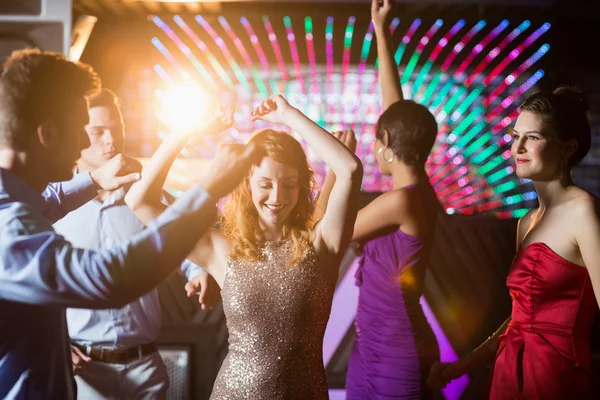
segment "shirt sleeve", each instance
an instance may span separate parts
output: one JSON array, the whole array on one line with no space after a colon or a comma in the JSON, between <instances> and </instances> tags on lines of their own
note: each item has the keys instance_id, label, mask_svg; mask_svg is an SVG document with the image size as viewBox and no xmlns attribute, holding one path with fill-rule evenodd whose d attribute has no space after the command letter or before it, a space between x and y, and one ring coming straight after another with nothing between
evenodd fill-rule
<instances>
[{"instance_id":1,"label":"shirt sleeve","mask_svg":"<svg viewBox=\"0 0 600 400\"><path fill-rule=\"evenodd\" d=\"M184 276L185 276L188 281L199 275L208 273L206 270L190 261L186 259L181 265L180 269L180 273Z\"/></svg>"},{"instance_id":2,"label":"shirt sleeve","mask_svg":"<svg viewBox=\"0 0 600 400\"><path fill-rule=\"evenodd\" d=\"M63 182L50 183L42 194L46 203L47 207L43 215L52 222L56 222L70 212L78 208L94 198L98 195L96 187L89 172L83 172L75 175L71 180Z\"/></svg>"},{"instance_id":3,"label":"shirt sleeve","mask_svg":"<svg viewBox=\"0 0 600 400\"><path fill-rule=\"evenodd\" d=\"M0 210L0 298L12 301L50 306L81 308L119 308L139 297L157 285L182 262L204 232L212 225L216 212L215 204L206 191L195 187L185 194L142 232L124 244L110 249L96 250L74 248L61 236L54 231L49 221L31 207L22 203L14 203Z\"/></svg>"}]
</instances>

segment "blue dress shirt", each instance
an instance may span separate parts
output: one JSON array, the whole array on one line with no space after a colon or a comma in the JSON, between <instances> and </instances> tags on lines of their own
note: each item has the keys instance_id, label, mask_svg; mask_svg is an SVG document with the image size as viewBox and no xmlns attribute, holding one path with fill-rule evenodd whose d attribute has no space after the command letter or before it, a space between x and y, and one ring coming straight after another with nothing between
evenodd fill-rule
<instances>
[{"instance_id":1,"label":"blue dress shirt","mask_svg":"<svg viewBox=\"0 0 600 400\"><path fill-rule=\"evenodd\" d=\"M75 248L53 230L52 223L69 211L90 200L95 194L89 173L77 175L71 182L53 185L43 196L10 172L0 168L0 399L74 399L74 388L65 314L65 307L96 308L119 308L146 293L163 280L190 252L199 238L212 224L217 209L207 192L199 188L192 188L142 232L128 241L110 249L94 250Z\"/></svg>"}]
</instances>

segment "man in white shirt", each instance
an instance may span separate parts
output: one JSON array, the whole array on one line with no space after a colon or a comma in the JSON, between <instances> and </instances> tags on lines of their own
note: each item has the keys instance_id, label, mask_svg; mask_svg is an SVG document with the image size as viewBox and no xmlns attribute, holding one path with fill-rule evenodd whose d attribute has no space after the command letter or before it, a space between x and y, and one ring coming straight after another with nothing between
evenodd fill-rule
<instances>
[{"instance_id":1,"label":"man in white shirt","mask_svg":"<svg viewBox=\"0 0 600 400\"><path fill-rule=\"evenodd\" d=\"M157 350L155 342L159 334L161 314L158 294L156 289L118 309L67 309L67 318L77 390L79 399L118 399L165 398L169 382L165 366ZM54 228L76 247L95 249L116 246L142 231L145 227L124 202L127 187L111 192L100 192L98 197L82 206L54 224ZM85 128L91 145L83 150L77 164L77 172L93 172L117 155L124 152L124 127L121 112L116 95L108 89L104 89L88 97L90 121ZM188 280L186 287L189 296L194 296L196 290L200 290L199 302L205 306L211 306L219 300L219 288L215 281L201 268L186 260L181 266L180 271ZM165 192L164 201L169 197Z\"/></svg>"}]
</instances>

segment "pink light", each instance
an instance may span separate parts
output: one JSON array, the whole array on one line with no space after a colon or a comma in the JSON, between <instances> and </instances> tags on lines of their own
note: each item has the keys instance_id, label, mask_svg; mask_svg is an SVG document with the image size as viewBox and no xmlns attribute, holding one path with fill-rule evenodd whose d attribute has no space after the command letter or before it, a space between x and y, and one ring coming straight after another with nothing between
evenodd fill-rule
<instances>
[{"instance_id":1,"label":"pink light","mask_svg":"<svg viewBox=\"0 0 600 400\"><path fill-rule=\"evenodd\" d=\"M311 74L311 88L314 102L320 97L319 94L320 93L317 81L318 81L317 73L316 58L314 47L314 40L312 32L306 32L306 40L308 56L310 72ZM310 18L309 16L305 18Z\"/></svg>"},{"instance_id":2,"label":"pink light","mask_svg":"<svg viewBox=\"0 0 600 400\"><path fill-rule=\"evenodd\" d=\"M459 75L465 71L468 66L470 66L473 60L479 53L476 49L479 48L483 49L509 25L507 23L501 22L497 27L487 34L485 38L480 41L467 56L463 62L459 66L456 71L456 74ZM478 74L474 72L469 76L471 77ZM469 86L470 82L465 81L465 85Z\"/></svg>"},{"instance_id":3,"label":"pink light","mask_svg":"<svg viewBox=\"0 0 600 400\"><path fill-rule=\"evenodd\" d=\"M301 63L300 65L299 55L291 22L288 16L284 18L284 23L286 30L287 35L296 76L302 93L306 93L306 89L301 69Z\"/></svg>"},{"instance_id":4,"label":"pink light","mask_svg":"<svg viewBox=\"0 0 600 400\"><path fill-rule=\"evenodd\" d=\"M447 57L442 64L441 69L442 71L446 72L458 54L464 49L466 44L470 42L473 37L482 29L485 24L482 20L480 22L471 28L467 34L463 37L459 43L455 45L453 50Z\"/></svg>"},{"instance_id":5,"label":"pink light","mask_svg":"<svg viewBox=\"0 0 600 400\"><path fill-rule=\"evenodd\" d=\"M266 76L272 76L271 71L270 65L265 54L261 44L259 42L257 36L247 18L243 17L240 20L245 30L251 41L254 45L252 46L254 49L258 57L264 72L266 73ZM274 90L278 90L278 88L271 88Z\"/></svg>"},{"instance_id":6,"label":"pink light","mask_svg":"<svg viewBox=\"0 0 600 400\"><path fill-rule=\"evenodd\" d=\"M430 28L427 32L422 38L419 42L417 46L416 52L421 53L422 53L425 47L431 38L439 29L442 25L442 21L438 19Z\"/></svg>"},{"instance_id":7,"label":"pink light","mask_svg":"<svg viewBox=\"0 0 600 400\"><path fill-rule=\"evenodd\" d=\"M486 117L490 119L490 120L496 117L506 108L511 104L512 104L515 98L518 98L526 91L531 87L532 83L528 81L526 81L517 89L512 92L510 96L503 100L502 103L489 113L490 114ZM505 127L511 122L509 121L503 126ZM505 123L506 118L501 122Z\"/></svg>"},{"instance_id":8,"label":"pink light","mask_svg":"<svg viewBox=\"0 0 600 400\"><path fill-rule=\"evenodd\" d=\"M333 52L334 51L332 42L333 38L333 34L327 31L326 36L326 58L327 80L327 92L328 96L334 93L333 82L334 67ZM330 16L327 19L327 30L331 29L333 32L333 26L334 18ZM330 115L334 114L335 108L333 102L328 100L328 111Z\"/></svg>"},{"instance_id":9,"label":"pink light","mask_svg":"<svg viewBox=\"0 0 600 400\"><path fill-rule=\"evenodd\" d=\"M434 49L431 53L429 59L432 63L435 62L438 56L443 49L447 44L451 38L455 36L455 35L465 24L464 20L459 20L446 34L438 43Z\"/></svg>"},{"instance_id":10,"label":"pink light","mask_svg":"<svg viewBox=\"0 0 600 400\"><path fill-rule=\"evenodd\" d=\"M539 28L527 38L524 42L519 45L516 49L512 50L509 57L504 59L487 77L482 84L487 85L499 74L506 68L507 65L517 57L528 47L544 33L548 29L545 24Z\"/></svg>"},{"instance_id":11,"label":"pink light","mask_svg":"<svg viewBox=\"0 0 600 400\"><path fill-rule=\"evenodd\" d=\"M357 90L360 91L355 95L359 96L362 88L362 77L366 68L367 61L367 57L362 57L362 55L358 66L357 79L359 85ZM364 42L368 41L370 43L372 42L374 27L372 21L369 25L367 32L365 36ZM357 104L353 107L352 112L353 115L357 115L360 107L360 105L357 101ZM357 117L350 128L354 130L356 128L358 121ZM362 155L362 151L358 153ZM392 27L389 28L392 29Z\"/></svg>"},{"instance_id":12,"label":"pink light","mask_svg":"<svg viewBox=\"0 0 600 400\"><path fill-rule=\"evenodd\" d=\"M287 72L287 68L286 68L281 49L277 40L277 37L269 20L265 15L263 18L263 24L268 34L269 41L270 41L278 64L282 79L286 81L289 80L289 76Z\"/></svg>"},{"instance_id":13,"label":"pink light","mask_svg":"<svg viewBox=\"0 0 600 400\"><path fill-rule=\"evenodd\" d=\"M346 105L344 100L344 96L346 91L347 79L347 73L349 68L350 62L350 58L351 42L349 46L344 46L343 54L342 67L342 73L341 80L342 78L341 100L339 101L339 105L341 108L341 113L342 117L341 122L342 128L345 129L345 125ZM348 27L353 27L355 23L355 17L351 16L348 20ZM346 38L343 39L346 41Z\"/></svg>"}]
</instances>

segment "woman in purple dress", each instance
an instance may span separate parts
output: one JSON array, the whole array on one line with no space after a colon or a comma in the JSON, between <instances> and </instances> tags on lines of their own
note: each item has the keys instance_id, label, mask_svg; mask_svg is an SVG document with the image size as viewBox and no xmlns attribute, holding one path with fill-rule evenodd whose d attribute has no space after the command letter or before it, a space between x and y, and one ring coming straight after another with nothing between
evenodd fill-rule
<instances>
[{"instance_id":1,"label":"woman in purple dress","mask_svg":"<svg viewBox=\"0 0 600 400\"><path fill-rule=\"evenodd\" d=\"M374 150L381 173L393 177L393 189L383 194L359 211L352 238L362 244L363 251L356 279L359 290L359 300L355 323L357 335L350 361L346 387L348 399L422 399L434 395L426 385L430 366L440 358L437 343L419 302L433 239L434 229L440 206L423 166L434 144L437 131L437 123L427 108L412 101L403 99L398 69L394 60L389 27L391 16L391 0L386 0L380 5L378 0L372 0L372 19L375 27L379 60L379 73L384 111L377 123ZM327 203L328 191L336 177L329 173L318 203L322 207ZM355 145L354 132L348 131L338 137L352 149Z\"/></svg>"}]
</instances>

